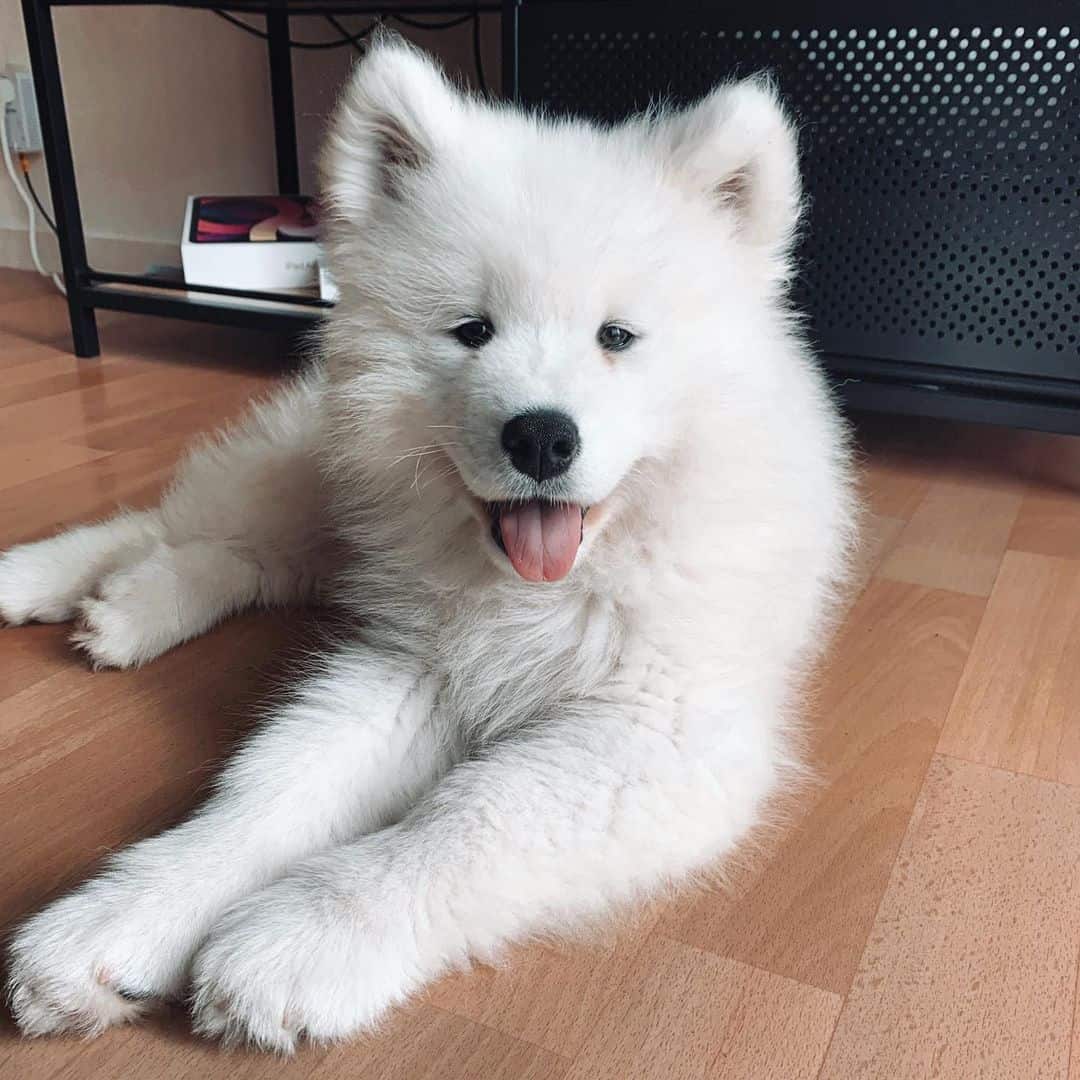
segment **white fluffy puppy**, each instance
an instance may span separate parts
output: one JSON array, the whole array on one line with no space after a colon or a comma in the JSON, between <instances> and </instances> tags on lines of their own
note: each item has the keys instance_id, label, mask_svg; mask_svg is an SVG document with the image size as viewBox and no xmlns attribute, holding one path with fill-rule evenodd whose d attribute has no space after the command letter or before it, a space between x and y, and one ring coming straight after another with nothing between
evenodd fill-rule
<instances>
[{"instance_id":1,"label":"white fluffy puppy","mask_svg":"<svg viewBox=\"0 0 1080 1080\"><path fill-rule=\"evenodd\" d=\"M266 722L223 772L213 797L187 823L117 854L99 876L25 922L11 943L10 999L23 1032L96 1031L136 1016L150 1001L190 993L198 1031L278 1049L360 1033L436 975L530 935L566 931L715 863L759 819L765 800L797 764L788 729L801 669L822 642L851 537L852 508L845 434L784 295L800 198L794 135L770 88L759 80L723 86L689 109L652 114L612 128L533 116L462 95L423 54L384 37L359 67L334 122L323 164L330 247L342 298L322 336L318 365L235 427L190 453L160 505L9 551L0 562L0 613L8 621L79 619L75 639L97 665L138 665L243 607L325 597L357 613L356 630Z\"/></svg>"}]
</instances>

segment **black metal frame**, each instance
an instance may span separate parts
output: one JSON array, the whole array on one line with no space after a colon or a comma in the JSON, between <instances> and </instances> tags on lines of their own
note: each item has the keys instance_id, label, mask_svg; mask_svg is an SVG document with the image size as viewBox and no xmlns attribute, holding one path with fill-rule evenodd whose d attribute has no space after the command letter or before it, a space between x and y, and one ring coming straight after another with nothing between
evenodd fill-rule
<instances>
[{"instance_id":1,"label":"black metal frame","mask_svg":"<svg viewBox=\"0 0 1080 1080\"><path fill-rule=\"evenodd\" d=\"M835 392L850 409L918 415L935 418L994 424L1073 435L1080 435L1080 387L1074 382L1041 376L1003 375L998 372L952 368L930 364L923 365L826 354L823 358Z\"/></svg>"},{"instance_id":2,"label":"black metal frame","mask_svg":"<svg viewBox=\"0 0 1080 1080\"><path fill-rule=\"evenodd\" d=\"M265 16L278 190L282 194L296 194L300 186L289 28L292 15L374 15L396 13L410 16L499 13L517 1L395 4L391 7L365 2L322 0L23 0L24 20L41 121L45 158L53 199L61 260L75 354L83 359L100 354L95 309L108 309L253 328L298 331L308 328L330 304L314 297L191 286L150 275L121 274L95 270L88 262L52 15L53 8L63 6L142 6L155 2L159 5Z\"/></svg>"}]
</instances>

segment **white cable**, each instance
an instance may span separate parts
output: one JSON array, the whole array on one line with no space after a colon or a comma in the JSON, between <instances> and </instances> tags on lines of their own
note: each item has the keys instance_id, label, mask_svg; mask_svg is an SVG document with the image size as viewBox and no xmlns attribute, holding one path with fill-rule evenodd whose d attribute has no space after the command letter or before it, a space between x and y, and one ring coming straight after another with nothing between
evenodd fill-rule
<instances>
[{"instance_id":1,"label":"white cable","mask_svg":"<svg viewBox=\"0 0 1080 1080\"><path fill-rule=\"evenodd\" d=\"M42 264L37 247L36 228L36 206L18 178L12 160L7 134L7 125L1 112L0 115L0 141L5 166L18 195L25 205L28 213L28 233L30 249L33 262L39 274L50 278L61 293L66 295L66 289L59 275L49 272Z\"/></svg>"}]
</instances>

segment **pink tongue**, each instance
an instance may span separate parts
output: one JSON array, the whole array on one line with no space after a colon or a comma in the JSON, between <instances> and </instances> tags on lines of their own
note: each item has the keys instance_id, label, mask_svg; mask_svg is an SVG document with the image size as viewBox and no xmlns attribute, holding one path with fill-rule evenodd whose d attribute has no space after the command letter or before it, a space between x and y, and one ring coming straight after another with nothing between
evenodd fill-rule
<instances>
[{"instance_id":1,"label":"pink tongue","mask_svg":"<svg viewBox=\"0 0 1080 1080\"><path fill-rule=\"evenodd\" d=\"M503 508L500 519L503 543L510 561L520 576L529 581L556 581L565 577L573 566L581 539L582 519L580 507L572 505L554 505L534 501Z\"/></svg>"}]
</instances>

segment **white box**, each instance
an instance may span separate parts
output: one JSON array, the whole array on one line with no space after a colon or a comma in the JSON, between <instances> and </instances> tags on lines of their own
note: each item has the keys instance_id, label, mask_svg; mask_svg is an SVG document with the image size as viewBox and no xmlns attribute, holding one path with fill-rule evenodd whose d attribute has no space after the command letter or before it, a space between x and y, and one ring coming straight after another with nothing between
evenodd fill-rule
<instances>
[{"instance_id":1,"label":"white box","mask_svg":"<svg viewBox=\"0 0 1080 1080\"><path fill-rule=\"evenodd\" d=\"M330 273L325 261L325 253L320 246L318 257L318 280L319 294L321 299L336 303L339 299L339 290Z\"/></svg>"},{"instance_id":2,"label":"white box","mask_svg":"<svg viewBox=\"0 0 1080 1080\"><path fill-rule=\"evenodd\" d=\"M281 196L225 197L188 196L181 245L181 255L185 281L189 284L262 291L306 289L319 287L318 254L314 225L288 225L299 238L286 240L274 237L280 232L273 227L274 217L253 225L246 235L242 235L243 225L231 226L235 235L223 240L199 241L192 229L200 202L221 204L227 201L281 205ZM308 202L300 197L288 197L289 203ZM259 230L269 238L257 239Z\"/></svg>"}]
</instances>

